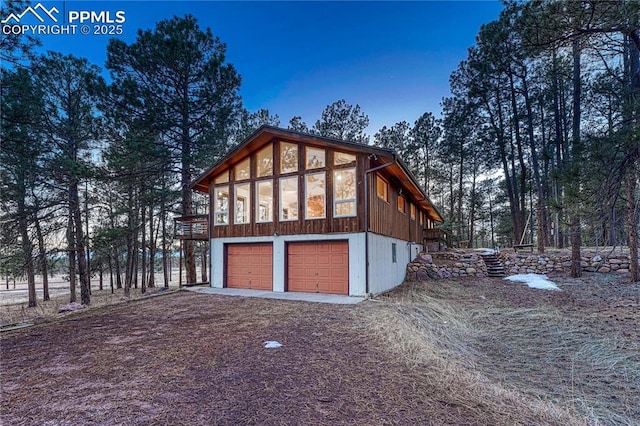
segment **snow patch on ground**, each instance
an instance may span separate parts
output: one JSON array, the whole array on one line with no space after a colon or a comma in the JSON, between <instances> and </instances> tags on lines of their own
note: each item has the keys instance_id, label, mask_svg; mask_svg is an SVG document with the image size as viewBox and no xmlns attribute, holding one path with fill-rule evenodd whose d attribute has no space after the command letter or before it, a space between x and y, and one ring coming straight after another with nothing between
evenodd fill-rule
<instances>
[{"instance_id":1,"label":"snow patch on ground","mask_svg":"<svg viewBox=\"0 0 640 426\"><path fill-rule=\"evenodd\" d=\"M520 274L509 276L504 279L514 282L521 282L527 284L528 287L533 288L547 290L560 290L560 288L554 283L550 281L546 275L529 273L527 274Z\"/></svg>"},{"instance_id":2,"label":"snow patch on ground","mask_svg":"<svg viewBox=\"0 0 640 426\"><path fill-rule=\"evenodd\" d=\"M276 341L267 341L265 342L264 343L264 348L279 348L283 345L282 344Z\"/></svg>"}]
</instances>

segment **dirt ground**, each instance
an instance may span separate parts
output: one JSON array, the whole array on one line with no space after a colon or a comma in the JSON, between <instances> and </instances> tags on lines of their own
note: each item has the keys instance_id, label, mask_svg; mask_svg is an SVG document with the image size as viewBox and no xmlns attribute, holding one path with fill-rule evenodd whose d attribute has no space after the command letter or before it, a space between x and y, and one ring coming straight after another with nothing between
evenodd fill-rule
<instances>
[{"instance_id":1,"label":"dirt ground","mask_svg":"<svg viewBox=\"0 0 640 426\"><path fill-rule=\"evenodd\" d=\"M349 306L219 296L181 292L64 315L21 330L2 333L0 343L1 425L68 425L359 424L483 425L552 424L638 424L640 413L640 285L624 283L622 277L593 275L577 280L555 277L562 292L535 290L498 279L434 281L405 284L387 296ZM266 349L263 342L275 340L284 345L278 349Z\"/></svg>"}]
</instances>

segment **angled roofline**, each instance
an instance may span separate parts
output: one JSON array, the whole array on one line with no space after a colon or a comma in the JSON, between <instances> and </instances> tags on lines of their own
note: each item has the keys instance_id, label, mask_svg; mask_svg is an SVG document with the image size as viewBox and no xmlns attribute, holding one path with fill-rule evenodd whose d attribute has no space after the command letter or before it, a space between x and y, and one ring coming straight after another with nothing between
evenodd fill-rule
<instances>
[{"instance_id":1,"label":"angled roofline","mask_svg":"<svg viewBox=\"0 0 640 426\"><path fill-rule=\"evenodd\" d=\"M311 133L295 131L269 125L263 125L228 152L217 162L195 178L190 185L191 190L203 190L195 187L202 187L203 181L217 168L226 162L229 158L242 151L261 135L267 133L278 137L278 135L291 138L301 138L311 139L331 145L346 147L359 151L382 156L388 156L394 158L397 165L408 178L410 182L420 193L438 216L441 222L444 222L443 217L428 197L416 178L399 156L395 150L329 137Z\"/></svg>"}]
</instances>

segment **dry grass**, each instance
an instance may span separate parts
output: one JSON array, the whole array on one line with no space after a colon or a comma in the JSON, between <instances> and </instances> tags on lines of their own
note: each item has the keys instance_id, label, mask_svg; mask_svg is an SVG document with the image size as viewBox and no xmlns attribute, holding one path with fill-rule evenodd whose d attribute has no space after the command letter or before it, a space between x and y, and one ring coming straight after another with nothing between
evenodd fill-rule
<instances>
[{"instance_id":1,"label":"dry grass","mask_svg":"<svg viewBox=\"0 0 640 426\"><path fill-rule=\"evenodd\" d=\"M49 301L38 300L37 306L33 308L29 308L27 302L0 304L0 327L13 324L26 323L36 323L64 317L67 314L59 314L58 312L60 307L69 303L70 298L69 294L58 294L52 295ZM109 289L102 290L92 289L91 298L91 304L83 310L91 309L114 305L127 302L138 299L166 293L166 290L159 288L148 289L146 293L141 293L140 289L131 288L129 297L125 297L123 289L115 289L113 294ZM11 297L10 293L2 291L0 295L6 298ZM76 301L80 302L79 295ZM169 290L175 291L176 287Z\"/></svg>"},{"instance_id":2,"label":"dry grass","mask_svg":"<svg viewBox=\"0 0 640 426\"><path fill-rule=\"evenodd\" d=\"M480 282L469 281L416 283L405 285L383 299L370 317L370 325L380 337L388 341L392 350L411 364L424 367L430 382L438 384L444 398L476 408L475 415L489 424L548 424L637 425L640 418L640 354L637 307L634 297L640 286L615 282L609 277L602 281L595 276L574 286L568 285L563 294L528 289L487 279Z\"/></svg>"},{"instance_id":3,"label":"dry grass","mask_svg":"<svg viewBox=\"0 0 640 426\"><path fill-rule=\"evenodd\" d=\"M578 326L577 319L550 308L518 309L481 312L476 313L475 319L486 324L482 332L480 346L489 356L480 368L489 376L499 381L513 384L529 395L544 395L578 413L591 424L637 425L640 414L640 353L637 341L631 341L612 334L602 335Z\"/></svg>"},{"instance_id":4,"label":"dry grass","mask_svg":"<svg viewBox=\"0 0 640 426\"><path fill-rule=\"evenodd\" d=\"M494 381L483 372L481 366L487 360L478 348L477 340L481 332L472 317L472 313L451 302L433 297L418 284L406 286L374 308L372 313L367 318L370 326L381 339L385 339L394 353L413 366L422 370L431 386L435 386L442 401L449 405L462 406L472 412L477 424L510 425L552 424L561 425L580 425L586 423L576 412L549 401L531 397L515 388ZM430 284L429 290L433 290L433 294L451 294L451 287L442 288L442 284Z\"/></svg>"}]
</instances>

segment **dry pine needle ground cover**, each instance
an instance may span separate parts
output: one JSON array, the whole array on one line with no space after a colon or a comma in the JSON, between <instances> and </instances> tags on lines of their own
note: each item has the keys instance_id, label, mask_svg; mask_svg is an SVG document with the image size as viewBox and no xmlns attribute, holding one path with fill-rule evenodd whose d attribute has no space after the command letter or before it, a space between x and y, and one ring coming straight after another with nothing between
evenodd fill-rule
<instances>
[{"instance_id":1,"label":"dry pine needle ground cover","mask_svg":"<svg viewBox=\"0 0 640 426\"><path fill-rule=\"evenodd\" d=\"M640 285L625 284L620 278L593 276L580 280L556 279L563 292L535 290L496 279L438 281L405 284L387 296L351 307L284 301L216 296L181 292L111 307L97 308L1 335L0 389L2 393L0 424L14 425L143 424L199 425L222 424L455 424L501 425L534 424L637 424L640 417L640 319L638 314ZM271 339L283 343L280 349L265 349L262 344Z\"/></svg>"}]
</instances>

